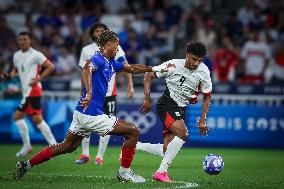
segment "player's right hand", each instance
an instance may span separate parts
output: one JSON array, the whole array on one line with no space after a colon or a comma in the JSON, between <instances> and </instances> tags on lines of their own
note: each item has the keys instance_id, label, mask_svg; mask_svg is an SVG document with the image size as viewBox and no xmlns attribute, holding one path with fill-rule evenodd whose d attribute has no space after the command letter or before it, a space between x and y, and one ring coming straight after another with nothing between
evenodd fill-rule
<instances>
[{"instance_id":1,"label":"player's right hand","mask_svg":"<svg viewBox=\"0 0 284 189\"><path fill-rule=\"evenodd\" d=\"M144 100L143 104L140 109L140 113L141 112L144 114L148 113L151 109L151 99L149 98L144 98Z\"/></svg>"},{"instance_id":2,"label":"player's right hand","mask_svg":"<svg viewBox=\"0 0 284 189\"><path fill-rule=\"evenodd\" d=\"M89 104L90 104L91 98L92 95L91 95L87 93L85 97L86 98L83 98L80 102L80 106L84 107L84 110L83 111L85 112Z\"/></svg>"}]
</instances>

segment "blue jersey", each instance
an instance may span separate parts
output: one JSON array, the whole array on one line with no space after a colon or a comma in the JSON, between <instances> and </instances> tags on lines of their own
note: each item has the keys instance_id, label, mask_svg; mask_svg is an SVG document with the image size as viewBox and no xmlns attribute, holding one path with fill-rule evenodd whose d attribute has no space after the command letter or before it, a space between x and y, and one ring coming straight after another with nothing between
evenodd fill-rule
<instances>
[{"instance_id":1,"label":"blue jersey","mask_svg":"<svg viewBox=\"0 0 284 189\"><path fill-rule=\"evenodd\" d=\"M95 116L96 115L102 115L103 113L103 109L105 98L107 92L108 86L108 84L113 74L118 71L123 69L124 68L124 64L114 60L115 59L108 60L99 52L95 52L97 53L93 56L92 56L90 60L94 67L95 67L95 71L92 74L92 97L90 103L85 112L83 111L84 107L80 106L80 100L76 106L76 110L84 114L89 115ZM87 92L85 86L83 89L83 94L80 99L81 100L85 97L86 93Z\"/></svg>"}]
</instances>

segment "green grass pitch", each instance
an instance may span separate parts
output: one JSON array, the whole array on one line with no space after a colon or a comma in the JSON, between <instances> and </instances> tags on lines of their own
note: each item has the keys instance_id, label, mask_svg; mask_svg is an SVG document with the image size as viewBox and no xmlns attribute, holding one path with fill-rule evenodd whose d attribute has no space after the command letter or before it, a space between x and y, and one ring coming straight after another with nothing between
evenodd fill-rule
<instances>
[{"instance_id":1,"label":"green grass pitch","mask_svg":"<svg viewBox=\"0 0 284 189\"><path fill-rule=\"evenodd\" d=\"M11 179L11 173L14 169L16 162L25 158L20 159L15 157L15 154L21 145L0 145L0 189L13 189L17 188L22 189L29 189L33 188L48 189L62 188L67 189L72 188L87 189L119 188L123 189L132 188L168 189L179 188L190 188L194 186L197 188L257 188L284 188L284 150L269 150L214 148L183 148L178 155L170 167L169 172L172 179L177 182L171 183L160 183L152 180L151 176L158 167L161 161L161 157L154 156L143 152L137 152L133 164L132 169L147 179L147 182L142 184L126 183L121 183L116 180L116 173L119 167L119 159L120 147L109 147L106 152L103 165L99 166L95 165L93 160L86 164L82 165L78 165L74 164L74 160L79 156L82 148L78 148L75 152L57 157L45 163L30 170L26 176L20 181L15 181ZM202 158L209 153L220 153L226 163L223 171L220 175L214 176L207 175L202 169ZM39 151L43 146L33 145L34 153ZM90 152L94 157L97 149L92 147ZM29 154L28 158L33 156Z\"/></svg>"}]
</instances>

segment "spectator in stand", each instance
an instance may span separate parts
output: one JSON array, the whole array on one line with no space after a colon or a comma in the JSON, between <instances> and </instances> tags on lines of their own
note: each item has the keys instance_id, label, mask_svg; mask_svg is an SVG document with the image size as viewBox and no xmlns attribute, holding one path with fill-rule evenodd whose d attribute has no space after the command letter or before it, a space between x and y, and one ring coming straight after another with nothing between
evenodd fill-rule
<instances>
[{"instance_id":1,"label":"spectator in stand","mask_svg":"<svg viewBox=\"0 0 284 189\"><path fill-rule=\"evenodd\" d=\"M179 5L175 4L172 3L172 0L163 0L163 9L165 13L166 17L165 25L169 28L178 24L180 20L182 13L183 12L181 7Z\"/></svg>"},{"instance_id":2,"label":"spectator in stand","mask_svg":"<svg viewBox=\"0 0 284 189\"><path fill-rule=\"evenodd\" d=\"M125 19L123 25L123 27L122 32L121 30L118 34L119 39L121 44L127 43L128 39L128 35L131 29L132 30L133 30L131 21L129 19Z\"/></svg>"},{"instance_id":3,"label":"spectator in stand","mask_svg":"<svg viewBox=\"0 0 284 189\"><path fill-rule=\"evenodd\" d=\"M237 65L238 61L237 53L235 51L234 53L234 48L230 38L227 36L223 36L221 40L222 40L221 47L216 53L214 56L213 66L214 70L213 74L213 78L216 82L227 83L225 82L230 82L235 80L235 66Z\"/></svg>"},{"instance_id":4,"label":"spectator in stand","mask_svg":"<svg viewBox=\"0 0 284 189\"><path fill-rule=\"evenodd\" d=\"M143 4L145 4L141 6L143 6L142 11L143 9L144 19L145 19L150 22L154 17L155 14L156 2L155 0L145 0L147 1L143 1Z\"/></svg>"},{"instance_id":5,"label":"spectator in stand","mask_svg":"<svg viewBox=\"0 0 284 189\"><path fill-rule=\"evenodd\" d=\"M273 77L271 81L271 83L276 84L284 84L284 47L283 43L280 43L276 49L276 52L274 57L273 72L274 72Z\"/></svg>"},{"instance_id":6,"label":"spectator in stand","mask_svg":"<svg viewBox=\"0 0 284 189\"><path fill-rule=\"evenodd\" d=\"M128 60L129 64L138 64L139 54L139 53L141 50L141 46L138 41L137 38L137 36L134 30L133 29L128 32L128 40L124 43L121 44L121 45L124 50L126 55L126 59Z\"/></svg>"},{"instance_id":7,"label":"spectator in stand","mask_svg":"<svg viewBox=\"0 0 284 189\"><path fill-rule=\"evenodd\" d=\"M241 50L241 52L240 56L242 60L241 63L242 73L244 73L243 77L240 79L241 83L254 84L262 83L264 80L264 74L269 61L271 58L271 49L269 45L259 40L259 31L250 34L250 40L246 42Z\"/></svg>"},{"instance_id":8,"label":"spectator in stand","mask_svg":"<svg viewBox=\"0 0 284 189\"><path fill-rule=\"evenodd\" d=\"M12 29L8 27L6 20L2 17L0 17L0 32L1 30L0 35L0 48L4 48L3 49L8 45L9 41L14 41L12 42L16 43L16 36Z\"/></svg>"},{"instance_id":9,"label":"spectator in stand","mask_svg":"<svg viewBox=\"0 0 284 189\"><path fill-rule=\"evenodd\" d=\"M82 17L80 25L82 30L82 31L86 31L92 24L98 21L98 17L95 14L94 7L92 6L87 6L89 7L84 7L84 10L82 12L84 15Z\"/></svg>"},{"instance_id":10,"label":"spectator in stand","mask_svg":"<svg viewBox=\"0 0 284 189\"><path fill-rule=\"evenodd\" d=\"M253 1L249 0L246 0L245 2L245 6L241 7L238 11L238 19L243 25L247 25L254 19L254 15L253 8L254 4Z\"/></svg>"},{"instance_id":11,"label":"spectator in stand","mask_svg":"<svg viewBox=\"0 0 284 189\"><path fill-rule=\"evenodd\" d=\"M54 28L59 29L63 24L63 23L60 18L56 15L55 15L53 11L55 10L51 10L55 7L45 7L47 8L43 9L42 15L38 17L38 19L36 21L36 25L40 27L41 28L43 28L48 25L53 27Z\"/></svg>"},{"instance_id":12,"label":"spectator in stand","mask_svg":"<svg viewBox=\"0 0 284 189\"><path fill-rule=\"evenodd\" d=\"M235 11L231 11L229 15L229 18L227 22L226 23L226 27L227 33L229 37L230 38L234 41L240 42L243 41L239 38L243 38L243 33L242 29L243 27L242 23L238 20L237 16L237 12Z\"/></svg>"},{"instance_id":13,"label":"spectator in stand","mask_svg":"<svg viewBox=\"0 0 284 189\"><path fill-rule=\"evenodd\" d=\"M209 57L212 54L213 48L217 47L216 46L216 40L217 36L215 31L214 30L214 21L211 19L207 19L205 22L205 27L203 27L203 26L197 29L197 40L200 41L205 44L208 50Z\"/></svg>"},{"instance_id":14,"label":"spectator in stand","mask_svg":"<svg viewBox=\"0 0 284 189\"><path fill-rule=\"evenodd\" d=\"M55 74L57 75L61 75L61 76L65 75L69 75L76 70L77 65L75 56L74 56L72 52L71 54L67 46L63 45L62 45L59 50L59 54L55 62Z\"/></svg>"}]
</instances>

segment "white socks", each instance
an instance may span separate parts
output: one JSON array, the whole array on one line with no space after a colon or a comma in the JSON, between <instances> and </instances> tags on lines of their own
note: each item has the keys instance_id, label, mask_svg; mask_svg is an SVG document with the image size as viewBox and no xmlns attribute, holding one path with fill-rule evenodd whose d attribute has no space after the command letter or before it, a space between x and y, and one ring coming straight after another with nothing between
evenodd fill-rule
<instances>
[{"instance_id":1,"label":"white socks","mask_svg":"<svg viewBox=\"0 0 284 189\"><path fill-rule=\"evenodd\" d=\"M163 148L163 144L157 144L145 143L137 142L136 146L136 150L138 150L150 153L154 155L155 155L159 156L164 157Z\"/></svg>"},{"instance_id":2,"label":"white socks","mask_svg":"<svg viewBox=\"0 0 284 189\"><path fill-rule=\"evenodd\" d=\"M20 119L16 121L15 122L15 123L18 128L23 144L24 147L27 148L31 147L30 139L29 134L28 127L24 119Z\"/></svg>"},{"instance_id":3,"label":"white socks","mask_svg":"<svg viewBox=\"0 0 284 189\"><path fill-rule=\"evenodd\" d=\"M96 158L97 157L103 158L105 152L110 138L110 135L107 135L103 137L101 136L100 135L98 150ZM82 141L82 154L89 156L89 149L90 141L90 137L85 137Z\"/></svg>"},{"instance_id":4,"label":"white socks","mask_svg":"<svg viewBox=\"0 0 284 189\"><path fill-rule=\"evenodd\" d=\"M185 141L180 138L176 136L175 136L173 140L169 143L167 147L167 151L165 153L164 157L158 170L156 171L161 172L167 172L167 170L173 159L174 159L178 152L181 148L185 142Z\"/></svg>"},{"instance_id":5,"label":"white socks","mask_svg":"<svg viewBox=\"0 0 284 189\"><path fill-rule=\"evenodd\" d=\"M57 143L49 127L45 121L44 120L39 124L38 123L37 127L41 132L44 137L49 144L52 145L57 144Z\"/></svg>"},{"instance_id":6,"label":"white socks","mask_svg":"<svg viewBox=\"0 0 284 189\"><path fill-rule=\"evenodd\" d=\"M86 137L82 140L81 144L82 142L82 154L89 156L89 148L90 140L90 136Z\"/></svg>"},{"instance_id":7,"label":"white socks","mask_svg":"<svg viewBox=\"0 0 284 189\"><path fill-rule=\"evenodd\" d=\"M125 168L121 166L120 166L119 170L119 174L123 174L130 171L130 168Z\"/></svg>"},{"instance_id":8,"label":"white socks","mask_svg":"<svg viewBox=\"0 0 284 189\"><path fill-rule=\"evenodd\" d=\"M108 143L109 143L110 135L107 135L103 137L101 136L100 136L98 149L97 156L95 157L99 157L103 159L104 154L106 150Z\"/></svg>"}]
</instances>

